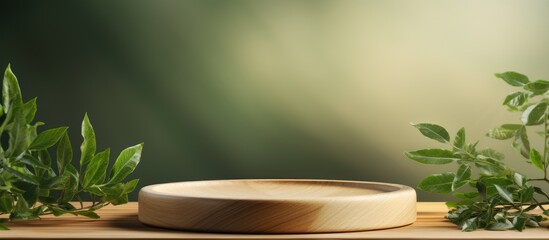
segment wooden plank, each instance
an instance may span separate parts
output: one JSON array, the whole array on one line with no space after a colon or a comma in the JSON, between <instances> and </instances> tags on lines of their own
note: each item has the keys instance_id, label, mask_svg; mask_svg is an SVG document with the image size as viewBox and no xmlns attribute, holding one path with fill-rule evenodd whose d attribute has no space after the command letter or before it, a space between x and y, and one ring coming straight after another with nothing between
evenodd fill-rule
<instances>
[{"instance_id":1,"label":"wooden plank","mask_svg":"<svg viewBox=\"0 0 549 240\"><path fill-rule=\"evenodd\" d=\"M233 234L188 232L171 230L152 227L141 224L137 219L137 202L119 206L109 206L98 211L102 219L94 220L81 217L69 216L56 217L46 216L41 220L6 223L12 230L0 232L0 239L549 239L549 232L548 228L528 229L523 232L513 231L488 231L480 230L473 232L462 232L443 218L447 210L443 203L418 203L418 217L416 223L403 227L383 230L343 233L315 234Z\"/></svg>"}]
</instances>

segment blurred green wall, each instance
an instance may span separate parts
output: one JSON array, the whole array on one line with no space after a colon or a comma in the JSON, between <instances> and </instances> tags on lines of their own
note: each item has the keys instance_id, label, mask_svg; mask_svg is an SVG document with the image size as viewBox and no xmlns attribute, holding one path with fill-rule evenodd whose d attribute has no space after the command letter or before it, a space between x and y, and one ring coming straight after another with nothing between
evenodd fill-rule
<instances>
[{"instance_id":1,"label":"blurred green wall","mask_svg":"<svg viewBox=\"0 0 549 240\"><path fill-rule=\"evenodd\" d=\"M38 95L39 110L37 117L51 127L69 124L71 139L79 140L79 126L84 112L88 112L97 134L99 151L110 146L115 154L127 146L144 141L145 147L141 164L133 175L142 179L139 186L171 181L236 178L312 178L351 179L393 182L415 186L420 179L430 173L452 170L451 166L425 167L406 159L401 153L405 151L437 146L410 127L409 122L433 122L445 125L452 133L464 125L470 139L481 139L481 145L494 147L506 153L509 164L528 174L535 174L512 150L505 150L511 143L494 141L484 137L485 131L502 123L520 120L500 106L503 98L512 89L493 77L493 73L511 70L522 72L536 79L549 77L549 1L402 1L380 0L372 1L19 1L3 2L0 8L0 67L5 67L10 61L21 83L25 100ZM420 201L445 199L419 191Z\"/></svg>"}]
</instances>

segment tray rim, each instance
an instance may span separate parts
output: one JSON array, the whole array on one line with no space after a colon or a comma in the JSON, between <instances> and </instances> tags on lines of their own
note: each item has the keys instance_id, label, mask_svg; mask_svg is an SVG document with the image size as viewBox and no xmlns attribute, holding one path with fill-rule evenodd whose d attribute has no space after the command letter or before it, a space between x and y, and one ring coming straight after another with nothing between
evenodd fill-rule
<instances>
[{"instance_id":1,"label":"tray rim","mask_svg":"<svg viewBox=\"0 0 549 240\"><path fill-rule=\"evenodd\" d=\"M407 192L412 192L416 194L415 189L409 186L401 184L370 181L348 180L320 179L299 179L283 178L279 179L273 178L266 178L264 179L232 179L210 180L203 180L185 181L161 183L149 185L141 188L139 195L147 195L167 199L191 199L209 201L227 201L250 202L304 202L302 203L311 202L358 201L363 201L372 199L378 196L383 197L387 197L391 195L398 195ZM364 194L348 195L324 197L308 197L306 196L294 198L252 198L248 197L246 198L217 196L205 197L178 195L174 195L161 191L154 190L155 187L176 184L190 184L218 182L236 182L234 181L257 182L255 181L266 182L275 182L279 181L284 182L332 182L346 184L356 184L373 185L389 187L394 187L395 191L390 191L371 194Z\"/></svg>"}]
</instances>

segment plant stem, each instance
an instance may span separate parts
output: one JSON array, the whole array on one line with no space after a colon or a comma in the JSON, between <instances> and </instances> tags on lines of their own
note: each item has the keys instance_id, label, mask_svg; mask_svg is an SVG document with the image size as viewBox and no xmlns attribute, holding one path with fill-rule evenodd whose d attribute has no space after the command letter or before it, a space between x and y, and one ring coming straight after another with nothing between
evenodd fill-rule
<instances>
[{"instance_id":1,"label":"plant stem","mask_svg":"<svg viewBox=\"0 0 549 240\"><path fill-rule=\"evenodd\" d=\"M76 196L80 204L81 208L83 208L83 201L78 193L77 195L76 193Z\"/></svg>"},{"instance_id":2,"label":"plant stem","mask_svg":"<svg viewBox=\"0 0 549 240\"><path fill-rule=\"evenodd\" d=\"M543 204L539 202L535 199L533 199L536 203L537 206L541 208L539 209L542 209L545 213L546 210L543 206Z\"/></svg>"},{"instance_id":3,"label":"plant stem","mask_svg":"<svg viewBox=\"0 0 549 240\"><path fill-rule=\"evenodd\" d=\"M93 207L93 211L97 210L109 205L111 203L107 202L97 202L99 203L95 203L89 206L82 206L79 208L74 209L69 211L66 211L66 213L77 214L79 211L92 209ZM40 215L49 215L54 213L50 210L49 210ZM49 208L53 205L47 204L43 204Z\"/></svg>"},{"instance_id":4,"label":"plant stem","mask_svg":"<svg viewBox=\"0 0 549 240\"><path fill-rule=\"evenodd\" d=\"M543 148L543 178L546 179L547 179L547 166L548 168L547 161L547 140L549 137L547 134L547 116L549 113L546 111L548 110L546 107L545 112L545 114L543 114L543 135L544 139Z\"/></svg>"},{"instance_id":5,"label":"plant stem","mask_svg":"<svg viewBox=\"0 0 549 240\"><path fill-rule=\"evenodd\" d=\"M527 181L531 182L532 181L544 181L549 183L549 179L545 178L539 178L537 179L528 179Z\"/></svg>"}]
</instances>

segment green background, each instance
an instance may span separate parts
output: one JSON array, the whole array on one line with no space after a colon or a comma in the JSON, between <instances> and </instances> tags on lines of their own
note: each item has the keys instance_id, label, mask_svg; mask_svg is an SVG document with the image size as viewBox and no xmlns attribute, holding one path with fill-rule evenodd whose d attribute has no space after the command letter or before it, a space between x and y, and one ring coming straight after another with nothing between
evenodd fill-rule
<instances>
[{"instance_id":1,"label":"green background","mask_svg":"<svg viewBox=\"0 0 549 240\"><path fill-rule=\"evenodd\" d=\"M79 142L80 122L85 112L89 113L97 135L99 151L110 146L114 155L127 146L145 142L142 161L133 176L141 179L140 186L164 182L207 179L248 178L306 178L351 179L400 183L414 186L429 173L454 170L453 166L423 166L405 158L402 152L439 146L420 135L408 122L432 122L441 124L454 133L462 126L466 127L469 139L481 139L480 145L493 147L504 152L510 165L529 175L537 174L510 147L510 142L497 142L483 136L487 130L506 122L518 122L520 117L507 112L501 103L505 95L514 90L494 77L492 73L513 70L528 74L532 79L549 78L549 1L402 1L381 0L377 1L5 1L0 8L0 67L10 63L20 82L25 100L37 96L39 108L37 118L51 127L69 125L71 140ZM445 197L419 192L419 201L441 200Z\"/></svg>"}]
</instances>

